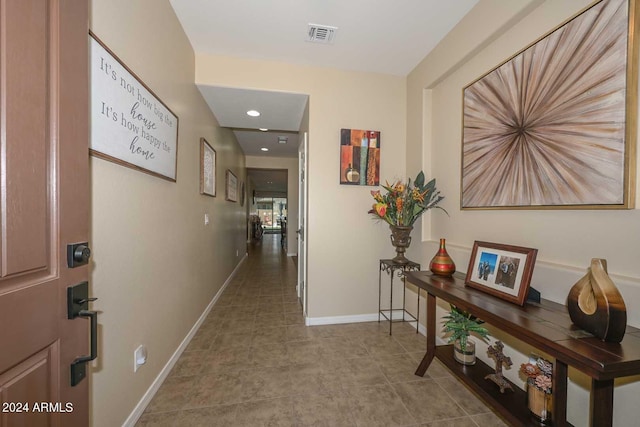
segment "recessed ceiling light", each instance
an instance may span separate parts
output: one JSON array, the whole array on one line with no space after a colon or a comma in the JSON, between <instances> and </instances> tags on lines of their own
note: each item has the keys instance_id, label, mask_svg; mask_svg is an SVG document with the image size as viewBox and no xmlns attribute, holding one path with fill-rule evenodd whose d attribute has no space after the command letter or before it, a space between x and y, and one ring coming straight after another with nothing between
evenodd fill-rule
<instances>
[{"instance_id":1,"label":"recessed ceiling light","mask_svg":"<svg viewBox=\"0 0 640 427\"><path fill-rule=\"evenodd\" d=\"M265 132L269 130L270 129L264 128L259 128L260 131Z\"/></svg>"},{"instance_id":2,"label":"recessed ceiling light","mask_svg":"<svg viewBox=\"0 0 640 427\"><path fill-rule=\"evenodd\" d=\"M260 112L259 112L256 110L250 110L246 112L246 114L252 117L256 117L260 116Z\"/></svg>"},{"instance_id":3,"label":"recessed ceiling light","mask_svg":"<svg viewBox=\"0 0 640 427\"><path fill-rule=\"evenodd\" d=\"M269 149L265 147L262 147L261 150L267 152L265 151L269 151Z\"/></svg>"}]
</instances>

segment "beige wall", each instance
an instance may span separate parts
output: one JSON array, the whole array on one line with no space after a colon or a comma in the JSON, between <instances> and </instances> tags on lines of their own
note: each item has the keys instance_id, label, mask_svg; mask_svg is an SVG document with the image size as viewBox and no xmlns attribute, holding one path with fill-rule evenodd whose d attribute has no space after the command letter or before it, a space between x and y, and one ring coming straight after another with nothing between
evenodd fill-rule
<instances>
[{"instance_id":1,"label":"beige wall","mask_svg":"<svg viewBox=\"0 0 640 427\"><path fill-rule=\"evenodd\" d=\"M316 67L198 54L196 58L196 83L200 85L212 85L309 94L309 159L308 182L309 189L308 266L308 316L313 319L353 315L370 315L377 310L378 259L392 256L388 228L371 220L367 214L372 202L370 191L373 187L339 186L339 137L341 128L372 129L381 130L381 180L405 176L405 99L406 83L404 78L370 73L352 72Z\"/></svg>"},{"instance_id":2,"label":"beige wall","mask_svg":"<svg viewBox=\"0 0 640 427\"><path fill-rule=\"evenodd\" d=\"M244 207L224 200L224 172L230 168L242 182L245 178L244 157L232 133L219 128L194 83L194 53L167 0L92 0L91 28L156 94L179 118L177 183L173 183L95 158L91 158L92 214L91 242L93 251L91 281L93 295L99 298L92 306L99 311L99 358L92 371L92 420L95 427L122 425L246 252ZM217 152L217 198L199 195L199 137L205 137ZM140 343L148 347L148 362L137 373L133 373L133 351ZM211 217L210 225L204 226L205 212Z\"/></svg>"},{"instance_id":3,"label":"beige wall","mask_svg":"<svg viewBox=\"0 0 640 427\"><path fill-rule=\"evenodd\" d=\"M297 243L295 231L298 227L298 158L292 158L262 157L254 156L246 156L246 168L273 169L286 169L288 178L287 189L287 228L288 232L287 241L287 254L292 255L297 254Z\"/></svg>"},{"instance_id":4,"label":"beige wall","mask_svg":"<svg viewBox=\"0 0 640 427\"><path fill-rule=\"evenodd\" d=\"M560 24L592 2L585 0L571 2L537 1L506 2L494 0L481 0L472 11L437 48L408 76L407 155L407 169L411 171L423 167L430 171L429 175L437 178L439 186L447 198L443 203L451 217L434 212L423 223L423 244L413 249L423 264L427 264L436 251L438 238L446 237L448 249L460 271L466 271L472 245L475 239L537 248L539 252L532 283L544 297L564 304L570 288L584 273L593 257L606 258L612 278L621 291L626 302L630 325L640 326L640 266L637 256L640 251L640 212L636 210L607 211L601 210L529 210L461 211L459 207L461 156L462 89L477 78ZM640 378L634 377L622 384L617 382L615 398L615 426L636 425L633 397L640 393ZM572 372L569 401L569 416L574 425L587 425L586 416L589 403L584 387L589 387L584 377ZM531 349L526 344L493 331L506 342L516 367ZM513 369L508 373L516 383L521 383ZM478 353L484 356L484 349L480 348Z\"/></svg>"}]
</instances>

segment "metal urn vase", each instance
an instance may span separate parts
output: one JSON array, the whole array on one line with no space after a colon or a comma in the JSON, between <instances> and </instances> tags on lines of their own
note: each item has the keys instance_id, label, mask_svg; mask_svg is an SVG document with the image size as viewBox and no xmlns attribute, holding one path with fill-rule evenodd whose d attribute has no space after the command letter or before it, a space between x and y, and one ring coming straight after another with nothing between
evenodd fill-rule
<instances>
[{"instance_id":1,"label":"metal urn vase","mask_svg":"<svg viewBox=\"0 0 640 427\"><path fill-rule=\"evenodd\" d=\"M444 238L440 238L440 246L438 251L432 259L430 263L430 269L433 274L447 277L452 275L456 271L456 267L454 262L447 252L446 249L446 243Z\"/></svg>"},{"instance_id":2,"label":"metal urn vase","mask_svg":"<svg viewBox=\"0 0 640 427\"><path fill-rule=\"evenodd\" d=\"M410 262L404 255L411 242L411 238L410 234L413 229L413 226L400 226L390 225L391 233L392 233L390 237L392 245L394 246L397 254L392 260L396 263L401 264L406 264Z\"/></svg>"}]
</instances>

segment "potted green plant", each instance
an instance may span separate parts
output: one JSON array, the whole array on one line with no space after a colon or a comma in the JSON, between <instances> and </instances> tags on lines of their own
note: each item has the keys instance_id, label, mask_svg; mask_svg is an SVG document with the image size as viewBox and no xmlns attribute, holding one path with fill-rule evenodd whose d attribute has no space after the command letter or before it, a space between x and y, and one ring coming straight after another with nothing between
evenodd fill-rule
<instances>
[{"instance_id":1,"label":"potted green plant","mask_svg":"<svg viewBox=\"0 0 640 427\"><path fill-rule=\"evenodd\" d=\"M467 365L472 365L476 363L475 348L475 342L469 339L472 332L484 341L488 340L489 332L485 327L481 326L484 322L471 314L460 309L454 305L450 305L451 309L448 315L443 318L445 319L443 331L449 335L448 343L454 343L454 358L460 363Z\"/></svg>"}]
</instances>

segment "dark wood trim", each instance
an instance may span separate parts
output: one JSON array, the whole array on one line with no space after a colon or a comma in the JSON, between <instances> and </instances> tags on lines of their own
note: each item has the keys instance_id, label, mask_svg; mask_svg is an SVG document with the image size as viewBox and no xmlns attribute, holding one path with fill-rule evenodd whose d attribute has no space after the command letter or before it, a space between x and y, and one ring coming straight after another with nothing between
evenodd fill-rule
<instances>
[{"instance_id":1,"label":"dark wood trim","mask_svg":"<svg viewBox=\"0 0 640 427\"><path fill-rule=\"evenodd\" d=\"M591 425L601 427L610 427L614 424L612 423L613 415L613 407L614 379L604 381L592 380L592 388L590 396L591 420Z\"/></svg>"}]
</instances>

